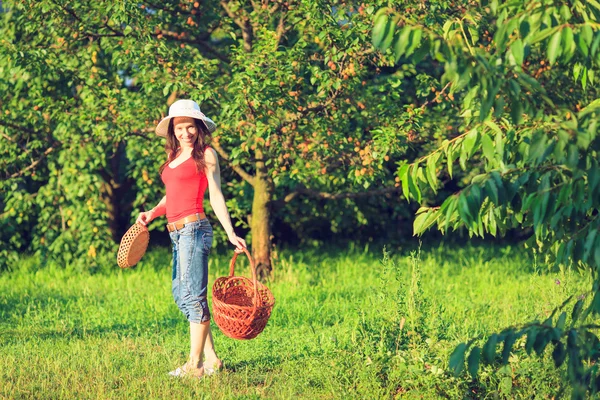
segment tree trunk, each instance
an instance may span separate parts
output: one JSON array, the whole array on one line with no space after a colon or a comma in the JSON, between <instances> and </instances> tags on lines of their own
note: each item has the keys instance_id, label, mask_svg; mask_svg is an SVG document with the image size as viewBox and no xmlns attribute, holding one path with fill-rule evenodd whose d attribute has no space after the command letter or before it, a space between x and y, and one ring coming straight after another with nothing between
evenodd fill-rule
<instances>
[{"instance_id":1,"label":"tree trunk","mask_svg":"<svg viewBox=\"0 0 600 400\"><path fill-rule=\"evenodd\" d=\"M112 238L114 242L119 243L123 235L130 226L129 217L131 213L133 197L129 192L133 185L134 180L124 176L122 171L124 168L123 162L127 162L125 155L125 144L121 141L116 147L114 153L109 155L110 171L102 169L98 172L104 181L101 187L101 198L107 208L108 214L108 223Z\"/></svg>"},{"instance_id":2,"label":"tree trunk","mask_svg":"<svg viewBox=\"0 0 600 400\"><path fill-rule=\"evenodd\" d=\"M123 184L118 184L112 180L108 182L103 182L101 189L101 198L107 208L108 216L108 225L111 233L112 239L115 243L119 243L123 235L128 228L130 224L128 216L131 211L131 204L124 204L123 199L125 194L132 186L130 181L128 181Z\"/></svg>"},{"instance_id":3,"label":"tree trunk","mask_svg":"<svg viewBox=\"0 0 600 400\"><path fill-rule=\"evenodd\" d=\"M270 275L272 271L271 258L271 242L270 211L269 204L272 199L273 193L273 184L267 174L267 170L264 162L262 152L258 150L256 152L256 174L254 178L254 190L251 223L252 247L258 277L262 280Z\"/></svg>"}]
</instances>

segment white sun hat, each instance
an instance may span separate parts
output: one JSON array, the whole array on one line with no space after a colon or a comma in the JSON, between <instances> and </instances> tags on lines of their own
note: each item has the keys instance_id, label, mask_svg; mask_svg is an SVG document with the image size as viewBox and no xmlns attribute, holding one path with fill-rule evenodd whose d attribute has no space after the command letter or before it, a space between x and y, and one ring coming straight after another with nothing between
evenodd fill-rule
<instances>
[{"instance_id":1,"label":"white sun hat","mask_svg":"<svg viewBox=\"0 0 600 400\"><path fill-rule=\"evenodd\" d=\"M210 133L214 132L216 128L216 124L202 113L198 104L192 100L177 100L170 106L168 115L160 121L156 128L156 133L158 136L167 137L169 122L173 117L189 117L201 120L203 121Z\"/></svg>"}]
</instances>

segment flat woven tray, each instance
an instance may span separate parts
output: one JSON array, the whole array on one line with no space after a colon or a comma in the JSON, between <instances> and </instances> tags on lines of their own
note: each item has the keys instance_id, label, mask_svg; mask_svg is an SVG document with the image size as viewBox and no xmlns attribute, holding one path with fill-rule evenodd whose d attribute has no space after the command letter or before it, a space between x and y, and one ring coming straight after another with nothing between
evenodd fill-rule
<instances>
[{"instance_id":1,"label":"flat woven tray","mask_svg":"<svg viewBox=\"0 0 600 400\"><path fill-rule=\"evenodd\" d=\"M146 251L149 240L149 233L147 227L138 223L136 223L128 229L121 240L117 256L117 262L120 268L126 268L131 267L138 263Z\"/></svg>"}]
</instances>

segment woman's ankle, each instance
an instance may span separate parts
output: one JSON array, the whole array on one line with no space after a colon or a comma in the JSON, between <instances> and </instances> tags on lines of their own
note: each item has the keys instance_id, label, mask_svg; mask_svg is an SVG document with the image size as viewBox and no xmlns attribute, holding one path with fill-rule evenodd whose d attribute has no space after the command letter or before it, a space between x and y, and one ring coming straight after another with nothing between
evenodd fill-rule
<instances>
[{"instance_id":1,"label":"woman's ankle","mask_svg":"<svg viewBox=\"0 0 600 400\"><path fill-rule=\"evenodd\" d=\"M203 357L205 361L211 361L211 362L219 359L215 351L213 350L205 350L203 354L204 357Z\"/></svg>"},{"instance_id":2,"label":"woman's ankle","mask_svg":"<svg viewBox=\"0 0 600 400\"><path fill-rule=\"evenodd\" d=\"M190 357L188 360L187 364L191 367L196 368L201 368L203 365L202 359L198 357L199 358L194 357Z\"/></svg>"},{"instance_id":3,"label":"woman's ankle","mask_svg":"<svg viewBox=\"0 0 600 400\"><path fill-rule=\"evenodd\" d=\"M220 359L218 358L216 354L215 354L211 356L206 356L204 360L203 364L208 366L211 367L217 367L221 364L222 364Z\"/></svg>"}]
</instances>

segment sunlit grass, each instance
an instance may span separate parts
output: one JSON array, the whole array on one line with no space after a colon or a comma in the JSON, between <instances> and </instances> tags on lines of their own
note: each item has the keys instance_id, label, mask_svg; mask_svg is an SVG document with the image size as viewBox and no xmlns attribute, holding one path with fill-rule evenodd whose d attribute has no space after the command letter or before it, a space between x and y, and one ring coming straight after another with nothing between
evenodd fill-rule
<instances>
[{"instance_id":1,"label":"sunlit grass","mask_svg":"<svg viewBox=\"0 0 600 400\"><path fill-rule=\"evenodd\" d=\"M170 253L164 248L148 253L136 268L93 275L54 266L37 269L35 261L29 258L11 272L0 275L0 397L13 398L375 398L415 398L552 397L560 384L560 376L547 360L525 357L520 350L512 356L509 368L485 367L477 384L467 376L452 378L445 370L448 356L458 342L546 315L570 294L583 292L590 286L588 280L574 272L550 272L518 248L481 246L456 249L441 246L416 252L398 251L382 264L383 252L373 250L281 252L276 261L274 278L268 283L277 301L266 331L252 341L234 341L215 329L216 348L226 367L224 373L198 381L170 379L166 373L184 361L188 351L188 325L170 297ZM227 274L229 259L214 254L210 263L211 279ZM236 270L248 275L246 263L240 260Z\"/></svg>"}]
</instances>

